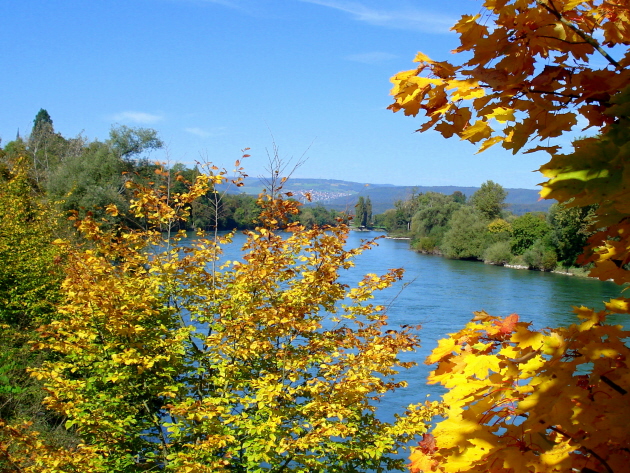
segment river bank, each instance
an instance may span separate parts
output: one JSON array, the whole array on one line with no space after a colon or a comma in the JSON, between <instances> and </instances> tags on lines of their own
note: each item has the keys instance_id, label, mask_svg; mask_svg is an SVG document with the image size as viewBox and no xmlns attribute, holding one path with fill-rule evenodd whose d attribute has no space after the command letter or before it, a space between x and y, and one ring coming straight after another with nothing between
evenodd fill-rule
<instances>
[{"instance_id":1,"label":"river bank","mask_svg":"<svg viewBox=\"0 0 630 473\"><path fill-rule=\"evenodd\" d=\"M597 278L593 278L589 276L589 270L582 267L569 267L557 266L554 270L548 271L542 270L525 265L516 263L512 264L507 263L503 264L492 263L479 260L462 260L462 261L481 262L484 264L495 266L501 266L510 269L534 271L547 273L551 273L566 276L574 276L579 278L595 280L600 280ZM437 248L431 252L416 249L409 247L410 250L420 254L445 257L443 253ZM396 240L410 240L410 237L394 237L386 236L385 239Z\"/></svg>"}]
</instances>

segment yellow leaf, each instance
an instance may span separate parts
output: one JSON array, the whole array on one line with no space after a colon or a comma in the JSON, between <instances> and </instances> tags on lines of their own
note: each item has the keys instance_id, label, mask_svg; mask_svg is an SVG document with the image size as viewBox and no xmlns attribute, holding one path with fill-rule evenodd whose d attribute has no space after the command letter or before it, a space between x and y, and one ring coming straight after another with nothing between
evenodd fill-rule
<instances>
[{"instance_id":1,"label":"yellow leaf","mask_svg":"<svg viewBox=\"0 0 630 473\"><path fill-rule=\"evenodd\" d=\"M483 139L489 138L493 130L485 121L477 120L475 124L467 127L460 135L462 140L466 140L475 143Z\"/></svg>"},{"instance_id":2,"label":"yellow leaf","mask_svg":"<svg viewBox=\"0 0 630 473\"><path fill-rule=\"evenodd\" d=\"M503 107L498 107L494 109L492 113L485 115L488 119L494 118L500 123L504 123L508 121L514 121L515 119L514 110L509 108Z\"/></svg>"},{"instance_id":3,"label":"yellow leaf","mask_svg":"<svg viewBox=\"0 0 630 473\"><path fill-rule=\"evenodd\" d=\"M467 357L467 363L463 371L464 375L469 376L475 376L479 379L483 379L487 377L489 371L499 372L499 358L493 355L485 355L477 354L475 355L471 355Z\"/></svg>"},{"instance_id":4,"label":"yellow leaf","mask_svg":"<svg viewBox=\"0 0 630 473\"><path fill-rule=\"evenodd\" d=\"M416 56L413 61L422 63L423 62L432 63L433 61L427 56L421 52L418 52Z\"/></svg>"},{"instance_id":5,"label":"yellow leaf","mask_svg":"<svg viewBox=\"0 0 630 473\"><path fill-rule=\"evenodd\" d=\"M618 299L613 299L605 303L606 308L612 312L617 313L630 313L630 299L620 298L616 298Z\"/></svg>"},{"instance_id":6,"label":"yellow leaf","mask_svg":"<svg viewBox=\"0 0 630 473\"><path fill-rule=\"evenodd\" d=\"M450 355L455 351L459 351L456 342L453 338L449 337L449 338L440 339L438 343L438 347L433 350L430 356L425 359L425 364L433 364Z\"/></svg>"},{"instance_id":7,"label":"yellow leaf","mask_svg":"<svg viewBox=\"0 0 630 473\"><path fill-rule=\"evenodd\" d=\"M567 11L575 9L577 6L588 2L588 0L567 0L565 4L561 6L563 11Z\"/></svg>"},{"instance_id":8,"label":"yellow leaf","mask_svg":"<svg viewBox=\"0 0 630 473\"><path fill-rule=\"evenodd\" d=\"M447 89L456 89L452 96L452 100L464 100L478 98L485 96L485 90L479 86L478 81L469 79L467 80L454 80L448 81Z\"/></svg>"},{"instance_id":9,"label":"yellow leaf","mask_svg":"<svg viewBox=\"0 0 630 473\"><path fill-rule=\"evenodd\" d=\"M484 151L494 145L500 142L504 141L504 138L500 136L497 136L484 140L482 144L476 153L477 154L478 154Z\"/></svg>"}]
</instances>

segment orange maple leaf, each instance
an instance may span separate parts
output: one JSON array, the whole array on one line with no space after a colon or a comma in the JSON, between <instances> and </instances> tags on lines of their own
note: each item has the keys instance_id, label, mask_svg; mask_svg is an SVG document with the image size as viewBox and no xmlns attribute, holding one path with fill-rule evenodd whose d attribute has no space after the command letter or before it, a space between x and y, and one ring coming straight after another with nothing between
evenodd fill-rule
<instances>
[{"instance_id":1,"label":"orange maple leaf","mask_svg":"<svg viewBox=\"0 0 630 473\"><path fill-rule=\"evenodd\" d=\"M498 328L498 334L503 335L509 335L514 331L515 327L519 320L519 315L514 313L508 316L502 320L497 320L493 322Z\"/></svg>"},{"instance_id":2,"label":"orange maple leaf","mask_svg":"<svg viewBox=\"0 0 630 473\"><path fill-rule=\"evenodd\" d=\"M419 447L423 453L428 454L432 454L438 449L435 438L432 434L428 433L424 433L422 436L422 441L418 442Z\"/></svg>"}]
</instances>

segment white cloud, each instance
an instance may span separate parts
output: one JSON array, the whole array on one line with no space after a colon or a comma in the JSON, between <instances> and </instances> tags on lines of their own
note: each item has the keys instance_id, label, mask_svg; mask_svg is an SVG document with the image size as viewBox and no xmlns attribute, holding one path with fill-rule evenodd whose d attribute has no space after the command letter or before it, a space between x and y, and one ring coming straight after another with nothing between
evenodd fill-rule
<instances>
[{"instance_id":1,"label":"white cloud","mask_svg":"<svg viewBox=\"0 0 630 473\"><path fill-rule=\"evenodd\" d=\"M189 128L185 128L184 130L189 133L203 138L210 137L211 133L197 127L193 127Z\"/></svg>"},{"instance_id":2,"label":"white cloud","mask_svg":"<svg viewBox=\"0 0 630 473\"><path fill-rule=\"evenodd\" d=\"M335 9L350 14L354 19L374 25L402 29L408 29L434 33L448 33L451 26L455 23L457 19L446 15L429 13L411 6L407 7L385 8L368 6L361 2L354 1L332 0L300 0L300 1L319 5Z\"/></svg>"},{"instance_id":3,"label":"white cloud","mask_svg":"<svg viewBox=\"0 0 630 473\"><path fill-rule=\"evenodd\" d=\"M379 52L370 52L366 53L363 53L346 56L345 59L366 64L376 64L385 62L389 60L397 58L397 56L389 53Z\"/></svg>"},{"instance_id":4,"label":"white cloud","mask_svg":"<svg viewBox=\"0 0 630 473\"><path fill-rule=\"evenodd\" d=\"M226 128L224 127L216 127L208 131L198 127L191 127L183 129L186 132L202 138L205 138L213 136L219 136L225 134Z\"/></svg>"},{"instance_id":5,"label":"white cloud","mask_svg":"<svg viewBox=\"0 0 630 473\"><path fill-rule=\"evenodd\" d=\"M131 122L141 124L152 124L160 121L164 119L163 115L160 115L143 112L133 111L124 111L113 116L113 120L120 122Z\"/></svg>"}]
</instances>

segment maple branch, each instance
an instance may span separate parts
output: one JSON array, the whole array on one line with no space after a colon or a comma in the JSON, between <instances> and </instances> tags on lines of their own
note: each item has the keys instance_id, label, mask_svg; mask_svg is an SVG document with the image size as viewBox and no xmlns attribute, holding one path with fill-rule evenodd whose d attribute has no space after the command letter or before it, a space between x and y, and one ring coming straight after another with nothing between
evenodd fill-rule
<instances>
[{"instance_id":1,"label":"maple branch","mask_svg":"<svg viewBox=\"0 0 630 473\"><path fill-rule=\"evenodd\" d=\"M549 429L556 432L573 441L580 445L580 448L587 452L597 459L604 467L608 473L614 473L614 471L602 457L598 454L589 448L583 445L576 441L572 436L558 428L554 426L549 426Z\"/></svg>"},{"instance_id":2,"label":"maple branch","mask_svg":"<svg viewBox=\"0 0 630 473\"><path fill-rule=\"evenodd\" d=\"M575 26L575 25L565 18L555 8L552 8L541 0L535 0L537 4L546 10L558 19L561 23L569 28L582 38L603 56L613 65L618 69L623 69L620 64L611 57L600 45L594 38Z\"/></svg>"},{"instance_id":3,"label":"maple branch","mask_svg":"<svg viewBox=\"0 0 630 473\"><path fill-rule=\"evenodd\" d=\"M555 39L553 40L555 40L569 44L588 44L588 42L584 41L571 41L552 36L542 35L538 36L541 38Z\"/></svg>"},{"instance_id":4,"label":"maple branch","mask_svg":"<svg viewBox=\"0 0 630 473\"><path fill-rule=\"evenodd\" d=\"M605 376L601 376L600 379L613 389L623 395L627 394L627 391L615 383L607 377Z\"/></svg>"},{"instance_id":5,"label":"maple branch","mask_svg":"<svg viewBox=\"0 0 630 473\"><path fill-rule=\"evenodd\" d=\"M533 358L540 353L540 350L535 350L520 357L515 359L509 360L515 363L523 363Z\"/></svg>"},{"instance_id":6,"label":"maple branch","mask_svg":"<svg viewBox=\"0 0 630 473\"><path fill-rule=\"evenodd\" d=\"M525 91L526 94L529 93L548 94L560 96L560 97L571 98L579 99L581 96L576 94L564 94L560 92L543 90L537 89L529 89Z\"/></svg>"}]
</instances>

